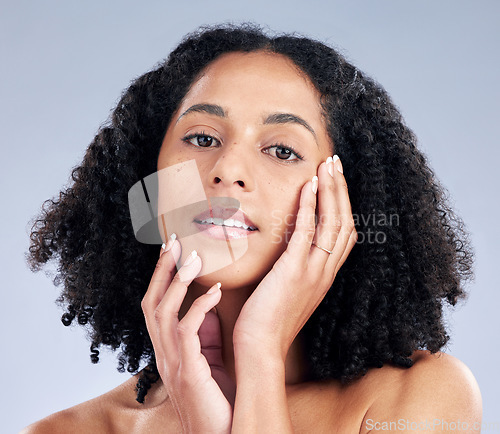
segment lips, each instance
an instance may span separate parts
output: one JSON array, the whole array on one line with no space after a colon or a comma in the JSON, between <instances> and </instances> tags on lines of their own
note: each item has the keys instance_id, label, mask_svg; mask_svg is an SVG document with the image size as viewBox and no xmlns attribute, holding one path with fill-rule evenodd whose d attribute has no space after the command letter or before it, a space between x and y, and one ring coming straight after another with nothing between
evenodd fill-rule
<instances>
[{"instance_id":1,"label":"lips","mask_svg":"<svg viewBox=\"0 0 500 434\"><path fill-rule=\"evenodd\" d=\"M209 219L218 219L227 220L229 219L240 222L249 227L248 231L258 230L257 226L252 221L241 209L234 208L230 208L222 207L216 205L211 208L195 216L193 220L198 223L202 222Z\"/></svg>"}]
</instances>

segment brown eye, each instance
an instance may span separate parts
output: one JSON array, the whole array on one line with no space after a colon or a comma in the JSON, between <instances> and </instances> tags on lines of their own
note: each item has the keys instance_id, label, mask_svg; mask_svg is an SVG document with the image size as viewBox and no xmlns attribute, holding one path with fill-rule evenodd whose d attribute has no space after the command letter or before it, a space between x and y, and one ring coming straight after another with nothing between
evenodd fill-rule
<instances>
[{"instance_id":1,"label":"brown eye","mask_svg":"<svg viewBox=\"0 0 500 434\"><path fill-rule=\"evenodd\" d=\"M206 148L210 147L218 142L218 140L213 137L209 135L203 134L194 134L187 136L182 139L184 142L189 143L197 147L202 147Z\"/></svg>"},{"instance_id":2,"label":"brown eye","mask_svg":"<svg viewBox=\"0 0 500 434\"><path fill-rule=\"evenodd\" d=\"M281 147L277 147L276 150L276 156L280 159L285 159L283 160L289 159L289 157L294 153L289 149Z\"/></svg>"},{"instance_id":3,"label":"brown eye","mask_svg":"<svg viewBox=\"0 0 500 434\"><path fill-rule=\"evenodd\" d=\"M288 146L280 145L275 144L266 149L266 152L280 160L287 163L293 163L304 159L299 153Z\"/></svg>"},{"instance_id":4,"label":"brown eye","mask_svg":"<svg viewBox=\"0 0 500 434\"><path fill-rule=\"evenodd\" d=\"M213 142L213 138L210 136L203 135L200 135L196 136L197 145L202 147L206 147L210 146Z\"/></svg>"}]
</instances>

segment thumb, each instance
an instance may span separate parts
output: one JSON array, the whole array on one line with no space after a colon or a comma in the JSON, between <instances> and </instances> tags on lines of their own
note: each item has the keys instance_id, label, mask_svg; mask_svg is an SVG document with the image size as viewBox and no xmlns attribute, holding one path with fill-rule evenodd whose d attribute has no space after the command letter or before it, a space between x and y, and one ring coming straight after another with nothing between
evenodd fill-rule
<instances>
[{"instance_id":1,"label":"thumb","mask_svg":"<svg viewBox=\"0 0 500 434\"><path fill-rule=\"evenodd\" d=\"M224 366L222 355L222 343L221 330L219 318L214 308L205 314L205 319L198 332L201 345L201 351L207 360L212 372L212 376L231 405L234 406L236 390L236 386L234 382L229 376Z\"/></svg>"},{"instance_id":2,"label":"thumb","mask_svg":"<svg viewBox=\"0 0 500 434\"><path fill-rule=\"evenodd\" d=\"M206 313L205 318L198 332L201 346L201 351L207 360L210 366L216 366L223 367L222 350L222 341L220 323L219 319L216 313L214 312L215 308Z\"/></svg>"}]
</instances>

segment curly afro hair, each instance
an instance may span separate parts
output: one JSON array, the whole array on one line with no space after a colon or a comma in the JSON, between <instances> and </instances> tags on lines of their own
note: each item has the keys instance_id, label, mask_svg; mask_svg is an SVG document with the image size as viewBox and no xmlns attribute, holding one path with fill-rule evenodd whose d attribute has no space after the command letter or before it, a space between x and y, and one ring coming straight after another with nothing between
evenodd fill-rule
<instances>
[{"instance_id":1,"label":"curly afro hair","mask_svg":"<svg viewBox=\"0 0 500 434\"><path fill-rule=\"evenodd\" d=\"M332 287L303 329L306 355L313 380L335 378L346 383L385 363L408 367L412 366L411 354L419 348L435 353L450 339L443 324L443 303L454 305L466 295L462 284L473 277L473 252L463 223L448 205L448 194L438 181L425 156L416 148L416 138L383 88L351 64L336 51L320 42L295 34L268 35L260 26L251 23L202 26L186 36L164 62L135 80L123 94L107 123L102 125L88 148L81 164L72 170L70 187L63 189L56 198L43 202L40 215L33 219L27 261L32 271L37 271L52 258L59 264L54 283L65 285L57 302L66 308L61 320L66 327L76 320L89 328L92 363L98 363L101 344L119 350L118 371L137 373L141 362L147 363L137 382L137 401L142 403L149 387L159 378L152 345L140 306L158 258L158 247L142 244L135 239L128 207L128 191L134 183L155 171L160 147L171 118L191 86L207 65L223 53L262 51L288 56L319 90L327 131L344 166L358 238L357 244L338 273Z\"/></svg>"}]
</instances>

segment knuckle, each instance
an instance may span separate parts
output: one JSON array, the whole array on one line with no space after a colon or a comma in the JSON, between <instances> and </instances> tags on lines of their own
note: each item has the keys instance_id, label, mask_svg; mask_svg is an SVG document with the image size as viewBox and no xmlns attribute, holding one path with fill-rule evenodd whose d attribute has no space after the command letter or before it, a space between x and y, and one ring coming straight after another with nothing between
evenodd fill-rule
<instances>
[{"instance_id":1,"label":"knuckle","mask_svg":"<svg viewBox=\"0 0 500 434\"><path fill-rule=\"evenodd\" d=\"M308 202L304 208L304 209L301 216L303 221L307 223L309 223L310 217L311 219L311 213L314 217L314 213L316 210L316 204L311 202Z\"/></svg>"},{"instance_id":2,"label":"knuckle","mask_svg":"<svg viewBox=\"0 0 500 434\"><path fill-rule=\"evenodd\" d=\"M302 262L294 266L289 265L293 263L293 259L290 254L290 252L285 251L283 257L284 261L279 261L275 263L274 267L279 271L286 275L293 281L297 281L302 278L306 267L306 264Z\"/></svg>"},{"instance_id":3,"label":"knuckle","mask_svg":"<svg viewBox=\"0 0 500 434\"><path fill-rule=\"evenodd\" d=\"M304 228L304 232L305 236L308 241L313 239L316 232L316 228L313 226L309 226L308 224L308 226Z\"/></svg>"},{"instance_id":4,"label":"knuckle","mask_svg":"<svg viewBox=\"0 0 500 434\"><path fill-rule=\"evenodd\" d=\"M157 262L156 263L155 269L159 269L160 268L165 264L166 256L167 255L161 255Z\"/></svg>"},{"instance_id":5,"label":"knuckle","mask_svg":"<svg viewBox=\"0 0 500 434\"><path fill-rule=\"evenodd\" d=\"M170 259L168 254L162 254L159 258L157 262L156 261L155 269L159 269L163 267L168 265Z\"/></svg>"},{"instance_id":6,"label":"knuckle","mask_svg":"<svg viewBox=\"0 0 500 434\"><path fill-rule=\"evenodd\" d=\"M348 186L345 180L342 180L336 184L339 189L342 189L346 191L347 193L348 191Z\"/></svg>"},{"instance_id":7,"label":"knuckle","mask_svg":"<svg viewBox=\"0 0 500 434\"><path fill-rule=\"evenodd\" d=\"M141 308L143 313L146 314L148 312L149 308L149 301L146 297L146 296L142 299L141 304Z\"/></svg>"},{"instance_id":8,"label":"knuckle","mask_svg":"<svg viewBox=\"0 0 500 434\"><path fill-rule=\"evenodd\" d=\"M157 307L154 311L154 318L157 323L158 323L162 322L165 316L165 315L162 309L158 308Z\"/></svg>"},{"instance_id":9,"label":"knuckle","mask_svg":"<svg viewBox=\"0 0 500 434\"><path fill-rule=\"evenodd\" d=\"M177 333L180 337L184 337L188 336L191 332L191 331L190 327L185 324L184 322L180 321L177 325Z\"/></svg>"},{"instance_id":10,"label":"knuckle","mask_svg":"<svg viewBox=\"0 0 500 434\"><path fill-rule=\"evenodd\" d=\"M197 309L202 310L203 306L203 299L201 297L197 297L199 298L195 299L191 306L191 309Z\"/></svg>"},{"instance_id":11,"label":"knuckle","mask_svg":"<svg viewBox=\"0 0 500 434\"><path fill-rule=\"evenodd\" d=\"M335 217L333 222L332 225L333 229L337 232L339 232L341 229L343 225L342 221L339 217Z\"/></svg>"},{"instance_id":12,"label":"knuckle","mask_svg":"<svg viewBox=\"0 0 500 434\"><path fill-rule=\"evenodd\" d=\"M350 233L355 232L355 228L354 223L351 218L351 220L348 220L344 225L346 231Z\"/></svg>"},{"instance_id":13,"label":"knuckle","mask_svg":"<svg viewBox=\"0 0 500 434\"><path fill-rule=\"evenodd\" d=\"M304 230L311 227L312 225L313 227L315 223L314 219L314 216L302 214L297 217L296 226L296 227L300 228L304 228Z\"/></svg>"},{"instance_id":14,"label":"knuckle","mask_svg":"<svg viewBox=\"0 0 500 434\"><path fill-rule=\"evenodd\" d=\"M328 183L326 187L326 190L330 193L334 194L336 189L334 184L332 183Z\"/></svg>"}]
</instances>

